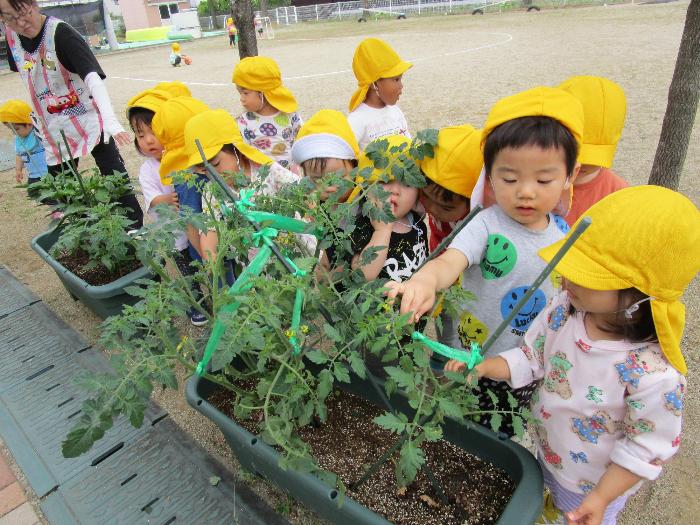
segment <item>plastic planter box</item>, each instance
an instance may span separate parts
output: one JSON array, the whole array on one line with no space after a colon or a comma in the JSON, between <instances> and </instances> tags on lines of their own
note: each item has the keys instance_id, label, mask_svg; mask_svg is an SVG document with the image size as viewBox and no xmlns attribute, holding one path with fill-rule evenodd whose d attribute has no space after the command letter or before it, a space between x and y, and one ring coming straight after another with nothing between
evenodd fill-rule
<instances>
[{"instance_id":1,"label":"plastic planter box","mask_svg":"<svg viewBox=\"0 0 700 525\"><path fill-rule=\"evenodd\" d=\"M152 273L143 266L111 283L94 287L78 277L52 257L49 252L58 239L60 232L55 229L36 236L31 242L31 247L47 264L53 268L66 289L74 299L79 300L98 316L104 319L110 316L119 314L125 304L132 305L141 299L125 292L124 288L135 284L134 281L145 278L153 278Z\"/></svg>"},{"instance_id":2,"label":"plastic planter box","mask_svg":"<svg viewBox=\"0 0 700 525\"><path fill-rule=\"evenodd\" d=\"M340 525L390 525L387 520L348 497L340 504L338 491L329 487L311 474L281 469L278 465L280 454L260 438L250 433L221 412L206 400L219 386L195 375L187 384L186 397L191 406L211 420L220 428L233 452L246 470L257 473L282 489L332 523ZM541 514L543 503L543 478L539 467L533 456L521 446L507 439L502 439L492 432L478 425L470 423L462 424L448 419L443 427L445 439L471 453L505 470L516 483L516 489L497 523L501 525L521 525L532 524ZM349 385L335 383L340 387L378 404L378 397L370 383L353 376L353 382ZM394 406L401 411L411 411L403 396L395 395L391 400Z\"/></svg>"}]
</instances>

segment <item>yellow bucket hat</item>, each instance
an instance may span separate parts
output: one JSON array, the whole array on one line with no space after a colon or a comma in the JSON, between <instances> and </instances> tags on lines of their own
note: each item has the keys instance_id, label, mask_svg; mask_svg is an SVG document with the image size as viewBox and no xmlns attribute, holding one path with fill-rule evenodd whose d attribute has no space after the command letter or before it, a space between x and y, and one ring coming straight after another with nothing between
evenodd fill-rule
<instances>
[{"instance_id":1,"label":"yellow bucket hat","mask_svg":"<svg viewBox=\"0 0 700 525\"><path fill-rule=\"evenodd\" d=\"M157 84L153 89L165 91L170 93L173 97L182 96L186 96L191 97L192 95L190 89L183 83L179 81L170 81L166 82L161 82Z\"/></svg>"},{"instance_id":2,"label":"yellow bucket hat","mask_svg":"<svg viewBox=\"0 0 700 525\"><path fill-rule=\"evenodd\" d=\"M389 180L394 180L391 170L392 166L405 163L405 156L414 161L420 168L421 164L420 160L411 158L408 153L412 140L402 135L391 135L374 140L372 143L383 140L388 140L388 148L387 153L389 160L389 166L382 168L377 168L372 160L363 151L358 160L358 173L355 179L356 186L352 191L348 197L347 202L352 203L362 189L361 184L367 179L359 174L368 168L373 169L368 182L374 182L384 173L388 174Z\"/></svg>"},{"instance_id":3,"label":"yellow bucket hat","mask_svg":"<svg viewBox=\"0 0 700 525\"><path fill-rule=\"evenodd\" d=\"M205 111L197 114L187 121L184 132L184 145L187 158L187 167L191 167L203 162L195 141L199 140L207 160L211 160L222 148L226 144L232 144L246 157L251 161L260 165L266 165L274 162L273 160L254 147L245 142L235 119L226 110L219 109Z\"/></svg>"},{"instance_id":4,"label":"yellow bucket hat","mask_svg":"<svg viewBox=\"0 0 700 525\"><path fill-rule=\"evenodd\" d=\"M358 88L351 97L349 108L350 113L357 108L365 99L369 88L372 83L382 78L391 78L401 75L411 68L412 64L402 60L396 52L385 41L375 38L367 38L360 43L356 49L353 57L352 68L358 83Z\"/></svg>"},{"instance_id":5,"label":"yellow bucket hat","mask_svg":"<svg viewBox=\"0 0 700 525\"><path fill-rule=\"evenodd\" d=\"M246 89L262 92L270 105L285 113L291 113L297 111L299 105L291 91L282 85L281 72L276 62L272 58L257 56L243 58L235 67L232 80L234 84Z\"/></svg>"},{"instance_id":6,"label":"yellow bucket hat","mask_svg":"<svg viewBox=\"0 0 700 525\"><path fill-rule=\"evenodd\" d=\"M187 168L188 157L185 151L184 142L184 131L187 121L196 114L209 110L208 106L203 102L194 98L193 97L175 97L163 103L154 115L151 126L154 133L159 142L163 145L164 149L159 171L163 184L172 184L171 173Z\"/></svg>"},{"instance_id":7,"label":"yellow bucket hat","mask_svg":"<svg viewBox=\"0 0 700 525\"><path fill-rule=\"evenodd\" d=\"M700 269L700 212L692 202L680 193L658 186L637 186L620 190L607 196L589 209L584 215L592 218L592 224L573 245L556 267L556 271L576 284L594 290L617 290L633 287L653 298L650 304L661 349L671 365L683 375L688 371L679 345L685 322L685 306L679 301L684 290ZM550 261L569 235L538 253L546 261Z\"/></svg>"},{"instance_id":8,"label":"yellow bucket hat","mask_svg":"<svg viewBox=\"0 0 700 525\"><path fill-rule=\"evenodd\" d=\"M588 76L575 76L562 83L559 88L569 93L578 99L582 104L585 118L582 144L579 155L579 163L611 168L618 142L624 127L626 115L626 98L623 90L618 84L602 77Z\"/></svg>"},{"instance_id":9,"label":"yellow bucket hat","mask_svg":"<svg viewBox=\"0 0 700 525\"><path fill-rule=\"evenodd\" d=\"M127 103L127 117L128 119L129 110L135 107L142 108L152 111L154 113L168 100L175 97L171 93L163 90L155 89L147 89L132 97Z\"/></svg>"},{"instance_id":10,"label":"yellow bucket hat","mask_svg":"<svg viewBox=\"0 0 700 525\"><path fill-rule=\"evenodd\" d=\"M424 157L421 168L426 177L438 185L456 194L470 198L484 164L481 148L481 131L468 124L458 126L446 127L439 131L437 145L434 149L434 157Z\"/></svg>"},{"instance_id":11,"label":"yellow bucket hat","mask_svg":"<svg viewBox=\"0 0 700 525\"><path fill-rule=\"evenodd\" d=\"M298 133L291 150L293 162L299 165L312 158L333 158L349 160L357 159L360 155L360 149L356 138L345 116L340 112L335 110L323 109L314 114L309 120L304 123Z\"/></svg>"},{"instance_id":12,"label":"yellow bucket hat","mask_svg":"<svg viewBox=\"0 0 700 525\"><path fill-rule=\"evenodd\" d=\"M561 89L541 86L530 89L502 99L494 104L490 111L483 129L481 142L482 146L489 134L498 126L508 121L519 118L531 116L543 116L557 120L571 132L580 147L582 141L584 126L584 113L581 103L571 94Z\"/></svg>"},{"instance_id":13,"label":"yellow bucket hat","mask_svg":"<svg viewBox=\"0 0 700 525\"><path fill-rule=\"evenodd\" d=\"M181 48L179 43L176 42L171 45L171 47L172 51L177 52L179 52Z\"/></svg>"},{"instance_id":14,"label":"yellow bucket hat","mask_svg":"<svg viewBox=\"0 0 700 525\"><path fill-rule=\"evenodd\" d=\"M11 99L4 103L0 108L0 122L18 124L32 124L31 116L32 109L28 104L21 100L15 99Z\"/></svg>"}]
</instances>

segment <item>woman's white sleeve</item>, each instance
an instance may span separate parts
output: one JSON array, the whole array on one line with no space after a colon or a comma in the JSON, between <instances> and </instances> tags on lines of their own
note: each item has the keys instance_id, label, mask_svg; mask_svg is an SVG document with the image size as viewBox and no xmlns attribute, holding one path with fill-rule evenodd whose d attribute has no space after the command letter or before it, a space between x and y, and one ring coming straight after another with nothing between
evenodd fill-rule
<instances>
[{"instance_id":1,"label":"woman's white sleeve","mask_svg":"<svg viewBox=\"0 0 700 525\"><path fill-rule=\"evenodd\" d=\"M104 142L108 142L110 137L125 131L115 115L105 83L96 72L91 72L85 77L84 81L99 110L103 122Z\"/></svg>"}]
</instances>

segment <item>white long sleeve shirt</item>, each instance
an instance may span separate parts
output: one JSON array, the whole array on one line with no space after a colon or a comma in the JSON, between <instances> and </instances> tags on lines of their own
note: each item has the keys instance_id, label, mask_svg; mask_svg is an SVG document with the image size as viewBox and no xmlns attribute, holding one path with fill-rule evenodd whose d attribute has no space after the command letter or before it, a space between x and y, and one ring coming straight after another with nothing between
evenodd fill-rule
<instances>
[{"instance_id":1,"label":"white long sleeve shirt","mask_svg":"<svg viewBox=\"0 0 700 525\"><path fill-rule=\"evenodd\" d=\"M587 493L597 484L611 461L646 479L654 479L660 475L661 467L677 452L680 439L685 377L668 364L657 343L633 343L626 341L591 340L585 330L583 313L569 314L570 305L566 293L558 294L535 320L525 336L523 346L500 354L508 363L511 374L511 387L520 388L534 381L541 381L532 399L532 414L537 418L538 452L557 481L567 489L579 493Z\"/></svg>"}]
</instances>

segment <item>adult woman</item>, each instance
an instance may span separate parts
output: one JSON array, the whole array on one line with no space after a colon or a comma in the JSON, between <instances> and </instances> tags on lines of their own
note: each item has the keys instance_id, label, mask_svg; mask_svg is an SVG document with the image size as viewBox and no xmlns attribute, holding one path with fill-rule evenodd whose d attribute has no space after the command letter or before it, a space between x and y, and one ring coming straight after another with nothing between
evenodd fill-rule
<instances>
[{"instance_id":1,"label":"adult woman","mask_svg":"<svg viewBox=\"0 0 700 525\"><path fill-rule=\"evenodd\" d=\"M49 173L60 173L71 156L76 161L89 153L93 156L101 174L110 174L116 171L127 176L124 164L116 145L131 145L131 139L116 118L103 80L105 75L89 47L77 31L63 21L42 14L35 0L0 0L0 20L5 24L10 68L20 74L29 92L35 124L45 148ZM123 204L131 209L130 217L139 228L142 223L143 213L134 195L130 194L121 199ZM71 152L66 151L60 132L65 133Z\"/></svg>"}]
</instances>

